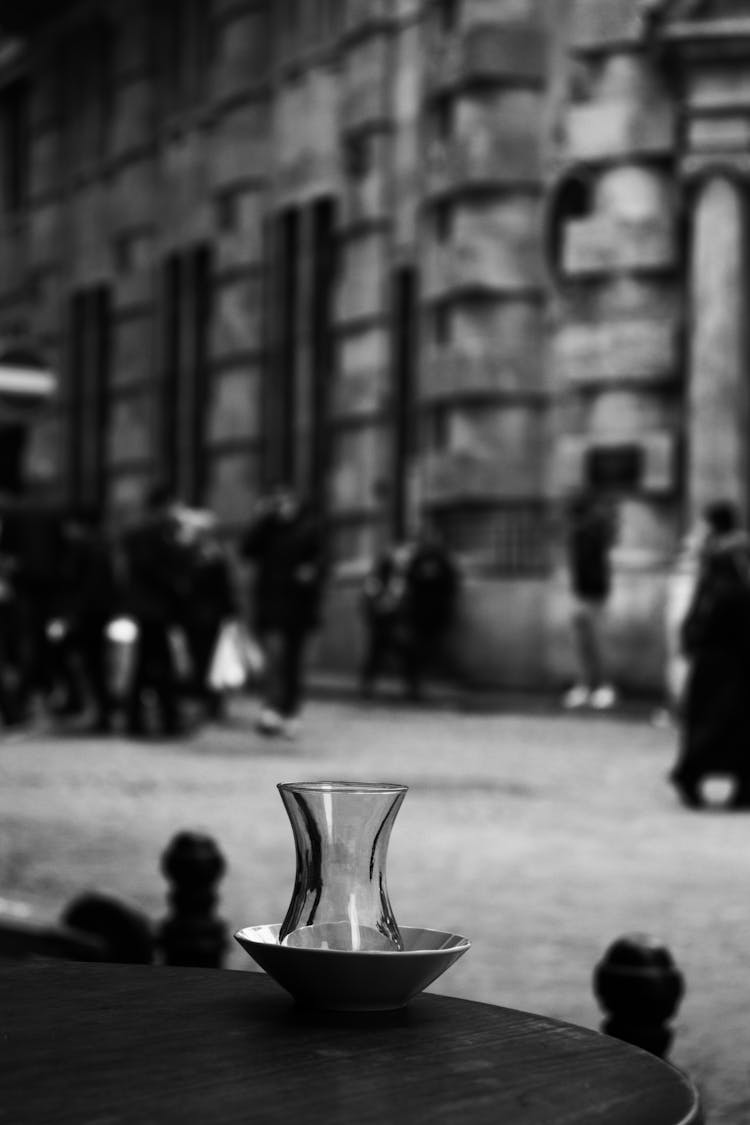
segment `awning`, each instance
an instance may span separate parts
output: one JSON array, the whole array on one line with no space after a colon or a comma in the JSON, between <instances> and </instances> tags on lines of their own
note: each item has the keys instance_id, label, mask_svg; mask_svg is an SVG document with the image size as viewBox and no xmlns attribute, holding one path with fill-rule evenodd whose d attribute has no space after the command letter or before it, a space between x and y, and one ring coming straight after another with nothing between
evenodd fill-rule
<instances>
[{"instance_id":1,"label":"awning","mask_svg":"<svg viewBox=\"0 0 750 1125\"><path fill-rule=\"evenodd\" d=\"M57 379L54 373L34 351L15 348L0 352L0 421L13 420L26 421L31 412L50 399L57 389Z\"/></svg>"}]
</instances>

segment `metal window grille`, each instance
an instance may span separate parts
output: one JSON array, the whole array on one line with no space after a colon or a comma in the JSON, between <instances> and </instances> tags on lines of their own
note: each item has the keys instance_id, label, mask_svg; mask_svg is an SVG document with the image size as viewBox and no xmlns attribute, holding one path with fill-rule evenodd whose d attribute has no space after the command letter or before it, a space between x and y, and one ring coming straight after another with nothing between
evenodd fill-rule
<instances>
[{"instance_id":1,"label":"metal window grille","mask_svg":"<svg viewBox=\"0 0 750 1125\"><path fill-rule=\"evenodd\" d=\"M541 574L548 570L550 537L548 514L544 502L527 502L505 503L482 509L446 509L435 513L436 523L446 544L457 556L500 575L517 576Z\"/></svg>"}]
</instances>

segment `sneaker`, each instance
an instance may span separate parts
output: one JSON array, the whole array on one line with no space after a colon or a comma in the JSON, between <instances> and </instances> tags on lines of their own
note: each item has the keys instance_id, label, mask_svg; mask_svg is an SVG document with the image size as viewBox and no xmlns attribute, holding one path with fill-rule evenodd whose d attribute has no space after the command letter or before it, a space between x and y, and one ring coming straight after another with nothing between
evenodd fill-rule
<instances>
[{"instance_id":1,"label":"sneaker","mask_svg":"<svg viewBox=\"0 0 750 1125\"><path fill-rule=\"evenodd\" d=\"M271 708L265 707L261 711L256 722L256 729L261 733L268 735L274 735L280 733L283 727L283 721L280 715Z\"/></svg>"},{"instance_id":2,"label":"sneaker","mask_svg":"<svg viewBox=\"0 0 750 1125\"><path fill-rule=\"evenodd\" d=\"M617 695L613 685L605 684L597 688L591 693L590 700L591 707L597 710L607 710L614 706L617 700Z\"/></svg>"},{"instance_id":3,"label":"sneaker","mask_svg":"<svg viewBox=\"0 0 750 1125\"><path fill-rule=\"evenodd\" d=\"M570 688L565 694L562 701L563 705L566 709L578 709L584 707L589 703L591 694L588 688L582 684L577 684Z\"/></svg>"}]
</instances>

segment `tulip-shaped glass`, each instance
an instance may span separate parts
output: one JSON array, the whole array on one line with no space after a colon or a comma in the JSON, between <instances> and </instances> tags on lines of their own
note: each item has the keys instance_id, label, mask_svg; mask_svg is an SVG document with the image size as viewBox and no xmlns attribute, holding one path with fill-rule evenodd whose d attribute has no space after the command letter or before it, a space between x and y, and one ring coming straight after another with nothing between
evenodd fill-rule
<instances>
[{"instance_id":1,"label":"tulip-shaped glass","mask_svg":"<svg viewBox=\"0 0 750 1125\"><path fill-rule=\"evenodd\" d=\"M408 787L389 783L320 782L282 783L278 787L293 829L296 853L296 873L292 899L279 933L279 943L291 946L356 951L400 951L404 947L387 893L385 868L391 829Z\"/></svg>"}]
</instances>

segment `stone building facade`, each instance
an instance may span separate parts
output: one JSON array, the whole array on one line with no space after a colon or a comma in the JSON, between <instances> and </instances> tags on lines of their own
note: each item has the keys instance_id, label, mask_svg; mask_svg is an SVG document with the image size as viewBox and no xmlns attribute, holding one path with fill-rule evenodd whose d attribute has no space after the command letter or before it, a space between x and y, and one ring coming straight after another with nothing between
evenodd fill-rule
<instances>
[{"instance_id":1,"label":"stone building facade","mask_svg":"<svg viewBox=\"0 0 750 1125\"><path fill-rule=\"evenodd\" d=\"M126 511L155 477L168 481L188 502L211 504L230 531L243 525L261 489L283 476L314 496L328 514L334 572L318 660L348 670L359 643L358 587L373 551L430 513L462 561L465 579L452 657L467 681L495 686L559 686L573 675L566 577L558 513L568 492L590 482L613 496L619 521L610 645L615 677L629 690L660 690L665 589L682 536L706 499L729 496L748 512L748 438L744 306L748 298L745 221L750 123L750 2L628 0L275 0L0 0L3 213L0 222L0 341L28 340L58 374L57 395L28 423L25 475L69 501L99 501Z\"/></svg>"}]
</instances>

